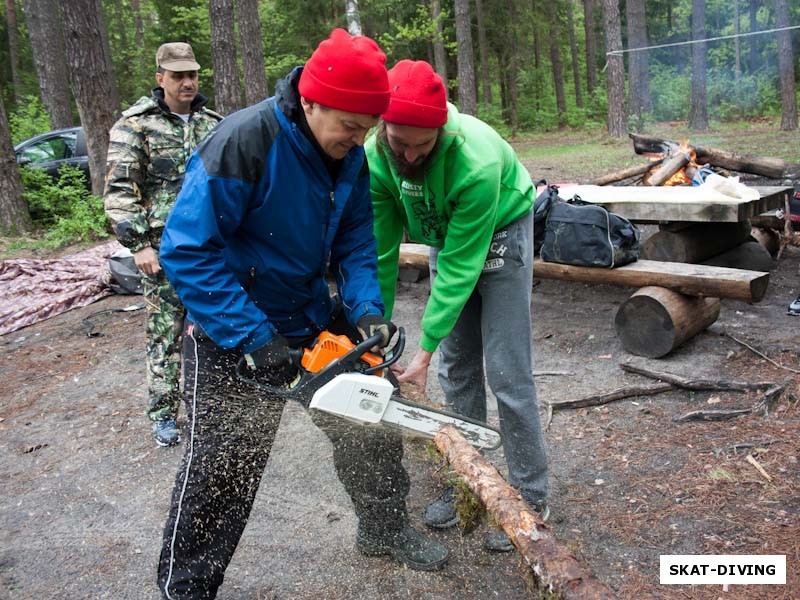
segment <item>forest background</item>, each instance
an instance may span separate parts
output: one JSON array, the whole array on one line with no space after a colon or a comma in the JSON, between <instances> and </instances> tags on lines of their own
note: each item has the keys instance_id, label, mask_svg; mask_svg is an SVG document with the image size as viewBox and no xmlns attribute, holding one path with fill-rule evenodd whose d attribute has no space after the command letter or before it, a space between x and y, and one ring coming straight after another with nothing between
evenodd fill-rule
<instances>
[{"instance_id":1,"label":"forest background","mask_svg":"<svg viewBox=\"0 0 800 600\"><path fill-rule=\"evenodd\" d=\"M286 0L67 0L3 0L0 22L0 233L7 236L45 235L52 245L109 235L101 200L109 129L121 112L154 86L155 49L166 40L191 42L201 66L201 91L212 99L209 106L226 115L268 97L277 80L304 61L334 26L375 38L388 56L387 67L404 58L429 60L448 83L449 97L464 112L479 116L521 147L535 148L537 136L585 142L588 135L601 157L604 145L624 137L628 131L649 131L664 123L682 122L690 133L742 129L754 124L774 130L776 139L798 129L798 58L800 54L800 1L787 0L428 0L412 3L389 0L328 0L309 2ZM80 124L85 128L94 197L84 189L75 173L66 170L58 182L48 182L32 169L16 167L12 145L43 131ZM783 157L798 161L796 147Z\"/></svg>"}]
</instances>

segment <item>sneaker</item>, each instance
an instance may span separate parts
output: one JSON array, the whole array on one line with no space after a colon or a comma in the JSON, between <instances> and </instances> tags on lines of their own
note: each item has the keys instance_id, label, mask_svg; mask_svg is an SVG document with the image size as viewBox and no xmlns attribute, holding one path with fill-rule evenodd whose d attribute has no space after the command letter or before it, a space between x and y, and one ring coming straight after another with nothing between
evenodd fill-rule
<instances>
[{"instance_id":1,"label":"sneaker","mask_svg":"<svg viewBox=\"0 0 800 600\"><path fill-rule=\"evenodd\" d=\"M507 535L502 529L492 527L487 534L484 543L484 549L495 552L508 552L513 551L514 547ZM550 516L549 506L545 503L539 503L532 506L537 513L542 522L546 522Z\"/></svg>"},{"instance_id":2,"label":"sneaker","mask_svg":"<svg viewBox=\"0 0 800 600\"><path fill-rule=\"evenodd\" d=\"M460 521L456 510L455 491L453 488L448 486L437 499L428 505L423 516L423 522L428 526L437 529L445 529L454 526Z\"/></svg>"},{"instance_id":3,"label":"sneaker","mask_svg":"<svg viewBox=\"0 0 800 600\"><path fill-rule=\"evenodd\" d=\"M167 447L177 445L181 440L180 433L175 419L171 418L155 421L153 425L153 435L157 444L162 447Z\"/></svg>"},{"instance_id":4,"label":"sneaker","mask_svg":"<svg viewBox=\"0 0 800 600\"><path fill-rule=\"evenodd\" d=\"M431 571L442 569L447 561L449 552L444 545L423 535L408 524L398 532L375 535L364 533L360 527L357 535L356 546L359 551L366 556L376 556L389 555L402 564L414 570Z\"/></svg>"},{"instance_id":5,"label":"sneaker","mask_svg":"<svg viewBox=\"0 0 800 600\"><path fill-rule=\"evenodd\" d=\"M796 299L789 304L787 312L788 315L796 316L800 316L800 295Z\"/></svg>"}]
</instances>

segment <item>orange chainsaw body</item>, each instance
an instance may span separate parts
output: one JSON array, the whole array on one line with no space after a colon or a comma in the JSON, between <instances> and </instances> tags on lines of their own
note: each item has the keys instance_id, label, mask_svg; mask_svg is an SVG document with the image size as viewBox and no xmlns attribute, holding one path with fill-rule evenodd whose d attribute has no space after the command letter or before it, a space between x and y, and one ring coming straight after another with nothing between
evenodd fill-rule
<instances>
[{"instance_id":1,"label":"orange chainsaw body","mask_svg":"<svg viewBox=\"0 0 800 600\"><path fill-rule=\"evenodd\" d=\"M356 345L345 335L336 335L324 330L318 337L313 347L304 349L301 365L309 373L317 373L336 360L342 357L353 349ZM378 366L385 361L384 357L370 352L366 352L359 357L370 367ZM380 376L380 371L374 374Z\"/></svg>"}]
</instances>

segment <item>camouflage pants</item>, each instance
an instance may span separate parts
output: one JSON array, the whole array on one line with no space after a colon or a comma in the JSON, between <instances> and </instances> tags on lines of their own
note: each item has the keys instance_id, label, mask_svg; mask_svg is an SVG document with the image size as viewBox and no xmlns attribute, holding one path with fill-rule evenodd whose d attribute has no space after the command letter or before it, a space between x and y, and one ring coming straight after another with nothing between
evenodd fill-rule
<instances>
[{"instance_id":1,"label":"camouflage pants","mask_svg":"<svg viewBox=\"0 0 800 600\"><path fill-rule=\"evenodd\" d=\"M175 291L162 271L155 275L143 275L142 280L147 311L146 332L146 361L149 402L148 416L152 421L176 417L180 401L181 340L185 311Z\"/></svg>"}]
</instances>

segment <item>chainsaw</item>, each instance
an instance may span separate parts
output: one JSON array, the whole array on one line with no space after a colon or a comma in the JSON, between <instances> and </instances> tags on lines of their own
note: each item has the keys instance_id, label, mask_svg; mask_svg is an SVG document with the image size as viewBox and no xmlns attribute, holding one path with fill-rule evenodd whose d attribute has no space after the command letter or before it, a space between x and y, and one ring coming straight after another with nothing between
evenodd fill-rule
<instances>
[{"instance_id":1,"label":"chainsaw","mask_svg":"<svg viewBox=\"0 0 800 600\"><path fill-rule=\"evenodd\" d=\"M355 345L347 336L324 331L317 337L310 348L292 350L291 355L298 368L298 376L285 387L273 386L252 378L249 372L254 366L249 355L245 355L237 366L237 377L272 394L297 401L305 407L331 414L361 425L387 425L421 437L433 438L444 425L452 425L476 448L497 449L502 443L499 431L479 421L450 412L412 402L400 395L397 382L388 368L399 359L405 346L405 333L402 327L398 329L397 343L387 352L388 358L369 351L381 342L380 332Z\"/></svg>"}]
</instances>

